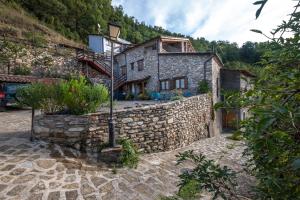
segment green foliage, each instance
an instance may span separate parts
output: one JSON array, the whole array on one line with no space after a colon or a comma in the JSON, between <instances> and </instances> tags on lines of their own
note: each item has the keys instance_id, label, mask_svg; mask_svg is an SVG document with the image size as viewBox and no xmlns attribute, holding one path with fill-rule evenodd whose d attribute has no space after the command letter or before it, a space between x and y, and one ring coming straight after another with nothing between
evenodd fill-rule
<instances>
[{"instance_id":1,"label":"green foliage","mask_svg":"<svg viewBox=\"0 0 300 200\"><path fill-rule=\"evenodd\" d=\"M179 190L176 196L170 197L165 197L161 199L173 200L182 199L186 200L199 199L201 194L204 190L213 193L213 199L221 198L224 199L238 199L235 193L236 181L236 172L233 171L226 166L221 167L219 164L215 164L213 160L209 160L202 154L197 155L191 150L180 153L176 157L178 158L177 165L181 164L184 162L191 162L195 164L195 168L187 170L179 175L180 181L179 186Z\"/></svg>"},{"instance_id":2,"label":"green foliage","mask_svg":"<svg viewBox=\"0 0 300 200\"><path fill-rule=\"evenodd\" d=\"M183 94L182 90L174 89L176 90L174 90L171 92L172 96L170 97L170 101L182 100L183 98Z\"/></svg>"},{"instance_id":3,"label":"green foliage","mask_svg":"<svg viewBox=\"0 0 300 200\"><path fill-rule=\"evenodd\" d=\"M134 95L133 94L129 92L126 96L125 99L126 100L133 100L134 99Z\"/></svg>"},{"instance_id":4,"label":"green foliage","mask_svg":"<svg viewBox=\"0 0 300 200\"><path fill-rule=\"evenodd\" d=\"M91 86L87 84L87 82L84 77L80 77L79 79L73 79L67 82L62 83L63 92L64 96L64 100L65 106L69 109L69 113L78 115L83 114L90 112L95 112L96 110L100 105L108 100L108 91L105 86L101 85Z\"/></svg>"},{"instance_id":5,"label":"green foliage","mask_svg":"<svg viewBox=\"0 0 300 200\"><path fill-rule=\"evenodd\" d=\"M31 69L29 67L23 66L19 66L14 68L13 69L12 71L14 75L30 75L31 73Z\"/></svg>"},{"instance_id":6,"label":"green foliage","mask_svg":"<svg viewBox=\"0 0 300 200\"><path fill-rule=\"evenodd\" d=\"M240 130L236 130L238 131L235 131L232 135L227 137L229 139L239 141L243 139L242 132L241 134Z\"/></svg>"},{"instance_id":7,"label":"green foliage","mask_svg":"<svg viewBox=\"0 0 300 200\"><path fill-rule=\"evenodd\" d=\"M141 100L150 100L151 99L149 94L146 90L145 92L138 95L138 99Z\"/></svg>"},{"instance_id":8,"label":"green foliage","mask_svg":"<svg viewBox=\"0 0 300 200\"><path fill-rule=\"evenodd\" d=\"M198 86L198 91L200 94L204 94L209 92L210 91L209 84L206 80L201 80L203 81L199 81Z\"/></svg>"},{"instance_id":9,"label":"green foliage","mask_svg":"<svg viewBox=\"0 0 300 200\"><path fill-rule=\"evenodd\" d=\"M130 168L137 168L139 160L139 153L137 149L131 140L125 139L124 139L120 141L120 143L122 146L122 151L120 159L121 164Z\"/></svg>"},{"instance_id":10,"label":"green foliage","mask_svg":"<svg viewBox=\"0 0 300 200\"><path fill-rule=\"evenodd\" d=\"M25 105L37 109L41 109L44 113L49 114L58 113L60 112L78 115L96 111L100 104L104 103L108 101L108 92L105 86L101 85L92 86L87 84L84 78L80 77L79 79L73 79L69 81L62 82L55 84L49 85L38 83L32 85L21 89L17 91L17 97L21 105Z\"/></svg>"},{"instance_id":11,"label":"green foliage","mask_svg":"<svg viewBox=\"0 0 300 200\"><path fill-rule=\"evenodd\" d=\"M248 119L242 121L240 130L248 145L247 149L245 153L250 159L248 164L258 181L256 189L257 193L257 199L299 199L300 195L300 175L299 170L300 148L300 139L299 135L300 131L300 67L299 59L300 51L299 47L300 37L300 13L298 10L300 6L300 1L296 1L296 6L294 11L290 16L289 21L285 21L267 37L271 40L269 47L265 52L259 64L263 67L257 80L255 80L253 89L250 90L243 94L231 94L223 106L226 108L235 106L248 108L251 115ZM266 2L265 0L254 3L261 6L256 15L258 16ZM255 30L259 34L263 34L260 30ZM289 35L283 35L287 31Z\"/></svg>"},{"instance_id":12,"label":"green foliage","mask_svg":"<svg viewBox=\"0 0 300 200\"><path fill-rule=\"evenodd\" d=\"M45 38L42 34L38 33L31 32L27 32L23 35L25 35L26 39L30 41L34 46L39 47L43 47L48 44L47 43L47 42Z\"/></svg>"}]
</instances>

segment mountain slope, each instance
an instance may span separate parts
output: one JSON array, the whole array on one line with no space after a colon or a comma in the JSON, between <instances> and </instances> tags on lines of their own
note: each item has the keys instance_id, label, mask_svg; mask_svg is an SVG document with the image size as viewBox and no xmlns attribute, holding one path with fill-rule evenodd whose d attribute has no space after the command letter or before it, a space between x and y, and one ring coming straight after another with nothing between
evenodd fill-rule
<instances>
[{"instance_id":1,"label":"mountain slope","mask_svg":"<svg viewBox=\"0 0 300 200\"><path fill-rule=\"evenodd\" d=\"M42 24L39 20L34 17L30 15L17 4L0 1L0 37L5 37L20 40L24 39L25 40L29 40L33 37L37 37L51 43L62 44L68 45L76 47L81 47L84 45L79 42L75 42L67 38L53 30Z\"/></svg>"}]
</instances>

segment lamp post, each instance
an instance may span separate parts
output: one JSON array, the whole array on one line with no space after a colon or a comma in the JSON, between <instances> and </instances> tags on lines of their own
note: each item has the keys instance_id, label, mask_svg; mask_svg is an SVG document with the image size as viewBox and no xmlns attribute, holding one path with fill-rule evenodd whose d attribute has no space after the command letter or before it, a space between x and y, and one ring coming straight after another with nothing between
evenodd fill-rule
<instances>
[{"instance_id":1,"label":"lamp post","mask_svg":"<svg viewBox=\"0 0 300 200\"><path fill-rule=\"evenodd\" d=\"M119 36L121 27L113 23L108 23L109 36L111 43L111 75L110 94L110 107L109 126L109 146L111 147L115 147L116 145L114 129L113 110L113 105L114 87L114 69L113 71L114 61L113 57L114 55L114 44L113 42L115 39L116 41Z\"/></svg>"}]
</instances>

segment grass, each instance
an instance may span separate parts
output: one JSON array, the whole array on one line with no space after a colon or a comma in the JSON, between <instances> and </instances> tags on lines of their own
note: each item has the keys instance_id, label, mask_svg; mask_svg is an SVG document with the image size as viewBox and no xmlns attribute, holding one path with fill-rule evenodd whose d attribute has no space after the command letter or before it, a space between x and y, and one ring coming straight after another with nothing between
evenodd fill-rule
<instances>
[{"instance_id":1,"label":"grass","mask_svg":"<svg viewBox=\"0 0 300 200\"><path fill-rule=\"evenodd\" d=\"M54 43L58 43L76 47L82 47L85 45L73 41L66 38L60 34L49 28L43 24L38 20L29 14L17 5L12 3L4 3L0 0L0 35L17 39L26 39L26 34L31 33L36 33L40 34L44 36L48 42Z\"/></svg>"}]
</instances>

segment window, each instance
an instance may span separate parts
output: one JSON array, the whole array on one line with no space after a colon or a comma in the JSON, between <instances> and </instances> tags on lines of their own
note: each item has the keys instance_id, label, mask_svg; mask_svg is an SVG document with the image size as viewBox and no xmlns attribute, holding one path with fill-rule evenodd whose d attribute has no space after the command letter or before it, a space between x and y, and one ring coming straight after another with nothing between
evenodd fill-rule
<instances>
[{"instance_id":1,"label":"window","mask_svg":"<svg viewBox=\"0 0 300 200\"><path fill-rule=\"evenodd\" d=\"M131 70L134 70L134 62L133 62L129 65L131 65Z\"/></svg>"},{"instance_id":2,"label":"window","mask_svg":"<svg viewBox=\"0 0 300 200\"><path fill-rule=\"evenodd\" d=\"M137 61L138 67L138 71L142 71L144 68L144 59Z\"/></svg>"},{"instance_id":3,"label":"window","mask_svg":"<svg viewBox=\"0 0 300 200\"><path fill-rule=\"evenodd\" d=\"M186 89L188 86L187 82L187 78L183 77L184 78L175 78L175 89Z\"/></svg>"},{"instance_id":4,"label":"window","mask_svg":"<svg viewBox=\"0 0 300 200\"><path fill-rule=\"evenodd\" d=\"M162 80L160 83L161 90L169 90L170 88L169 80Z\"/></svg>"},{"instance_id":5,"label":"window","mask_svg":"<svg viewBox=\"0 0 300 200\"><path fill-rule=\"evenodd\" d=\"M121 69L121 73L122 75L126 75L127 73L127 68L126 65L120 67Z\"/></svg>"}]
</instances>

